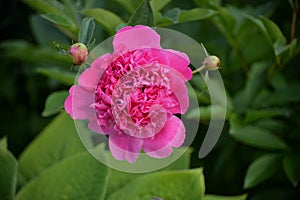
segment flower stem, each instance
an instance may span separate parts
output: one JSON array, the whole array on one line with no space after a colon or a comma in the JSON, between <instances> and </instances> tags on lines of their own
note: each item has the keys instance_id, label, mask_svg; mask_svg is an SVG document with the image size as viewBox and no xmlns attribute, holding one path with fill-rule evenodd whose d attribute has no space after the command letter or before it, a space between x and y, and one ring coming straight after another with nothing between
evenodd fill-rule
<instances>
[{"instance_id":1,"label":"flower stem","mask_svg":"<svg viewBox=\"0 0 300 200\"><path fill-rule=\"evenodd\" d=\"M207 66L203 65L202 66L198 68L192 72L193 75L207 68L205 67Z\"/></svg>"}]
</instances>

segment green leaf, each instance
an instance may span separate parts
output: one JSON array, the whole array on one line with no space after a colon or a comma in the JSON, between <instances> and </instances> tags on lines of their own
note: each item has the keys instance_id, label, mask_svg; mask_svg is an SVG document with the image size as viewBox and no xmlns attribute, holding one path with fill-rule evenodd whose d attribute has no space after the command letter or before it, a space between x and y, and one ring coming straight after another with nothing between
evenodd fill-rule
<instances>
[{"instance_id":1,"label":"green leaf","mask_svg":"<svg viewBox=\"0 0 300 200\"><path fill-rule=\"evenodd\" d=\"M53 0L22 0L22 2L23 2L35 10L42 13L46 13L59 14L64 10L64 6L59 1Z\"/></svg>"},{"instance_id":2,"label":"green leaf","mask_svg":"<svg viewBox=\"0 0 300 200\"><path fill-rule=\"evenodd\" d=\"M204 7L216 9L220 6L221 2L221 0L192 0L200 7Z\"/></svg>"},{"instance_id":3,"label":"green leaf","mask_svg":"<svg viewBox=\"0 0 300 200\"><path fill-rule=\"evenodd\" d=\"M207 194L209 195L205 195L203 199L204 200L246 200L247 196L247 195L231 196L223 196L215 195Z\"/></svg>"},{"instance_id":4,"label":"green leaf","mask_svg":"<svg viewBox=\"0 0 300 200\"><path fill-rule=\"evenodd\" d=\"M279 167L281 163L282 157L280 154L268 154L259 158L252 163L249 167L247 171L246 176L244 182L244 187L245 189L254 187L255 186L271 177L276 171Z\"/></svg>"},{"instance_id":5,"label":"green leaf","mask_svg":"<svg viewBox=\"0 0 300 200\"><path fill-rule=\"evenodd\" d=\"M124 7L128 12L129 10L129 13L133 13L135 9L142 1L143 0L125 0L127 1L121 0L113 0L113 1L118 3Z\"/></svg>"},{"instance_id":6,"label":"green leaf","mask_svg":"<svg viewBox=\"0 0 300 200\"><path fill-rule=\"evenodd\" d=\"M194 169L190 170L166 171L152 173L139 177L135 179L124 187L120 189L108 197L107 200L148 200L154 197L159 197L163 199L181 200L184 199L195 199L199 200L203 199L204 191L204 182L203 178L202 169Z\"/></svg>"},{"instance_id":7,"label":"green leaf","mask_svg":"<svg viewBox=\"0 0 300 200\"><path fill-rule=\"evenodd\" d=\"M111 169L111 172L108 186L107 190L107 194L109 195L123 187L124 187L129 183L139 177L149 173L138 173L140 174L134 173L127 173ZM189 169L190 165L190 158L192 151L191 149L181 148L173 150L177 152L184 151L184 154L181 156L175 161L166 167L160 170L160 171L169 170L178 170Z\"/></svg>"},{"instance_id":8,"label":"green leaf","mask_svg":"<svg viewBox=\"0 0 300 200\"><path fill-rule=\"evenodd\" d=\"M17 171L18 165L17 161L14 157L11 152L9 152L6 148L6 138L2 138L0 141L0 169L0 199L3 200L14 200L16 190L17 180Z\"/></svg>"},{"instance_id":9,"label":"green leaf","mask_svg":"<svg viewBox=\"0 0 300 200\"><path fill-rule=\"evenodd\" d=\"M152 27L154 26L154 19L153 12L151 6L149 2L149 0L144 0L136 9L130 18L128 22L128 25L132 26L139 25L144 25Z\"/></svg>"},{"instance_id":10,"label":"green leaf","mask_svg":"<svg viewBox=\"0 0 300 200\"><path fill-rule=\"evenodd\" d=\"M229 113L227 112L226 111L226 107L225 109L224 106L220 105L211 105L207 106L200 106L200 112L197 108L186 114L186 118L188 119L205 120L211 120L212 116L212 109L214 110L214 114L213 119L224 119L224 115L225 111L226 113L226 119L228 115L229 117Z\"/></svg>"},{"instance_id":11,"label":"green leaf","mask_svg":"<svg viewBox=\"0 0 300 200\"><path fill-rule=\"evenodd\" d=\"M74 125L74 121L65 113L61 113L39 134L37 138L32 141L22 153L19 160L19 172L22 178L26 181L33 178L45 169L71 155L76 154L85 150L84 146L80 140Z\"/></svg>"},{"instance_id":12,"label":"green leaf","mask_svg":"<svg viewBox=\"0 0 300 200\"><path fill-rule=\"evenodd\" d=\"M264 149L279 150L285 149L288 147L287 146L283 140L275 135L271 132L269 130L253 126L249 126L245 127L230 131L231 135L237 140L245 144L255 147L264 148Z\"/></svg>"},{"instance_id":13,"label":"green leaf","mask_svg":"<svg viewBox=\"0 0 300 200\"><path fill-rule=\"evenodd\" d=\"M60 82L70 86L74 84L76 76L76 73L70 71L62 70L64 69L54 67L52 68L50 68L40 67L36 69L36 72L44 75L50 78L56 79L56 80L60 81Z\"/></svg>"},{"instance_id":14,"label":"green leaf","mask_svg":"<svg viewBox=\"0 0 300 200\"><path fill-rule=\"evenodd\" d=\"M155 18L156 26L160 26L163 27L171 25L190 21L202 20L211 18L217 14L217 11L209 9L201 8L197 8L189 10L181 10L178 8L173 8L165 13L163 16L159 13L155 12Z\"/></svg>"},{"instance_id":15,"label":"green leaf","mask_svg":"<svg viewBox=\"0 0 300 200\"><path fill-rule=\"evenodd\" d=\"M62 15L50 14L44 14L40 16L42 16L42 17L55 24L58 25L66 27L72 26L71 25L67 18L60 16Z\"/></svg>"},{"instance_id":16,"label":"green leaf","mask_svg":"<svg viewBox=\"0 0 300 200\"><path fill-rule=\"evenodd\" d=\"M17 200L29 200L27 199L35 200L74 199L103 200L104 200L106 188L108 180L109 171L108 168L98 161L91 155L87 152L83 152L64 159L60 162L42 171L39 176L35 178L22 188L17 195ZM69 145L67 142L65 145Z\"/></svg>"},{"instance_id":17,"label":"green leaf","mask_svg":"<svg viewBox=\"0 0 300 200\"><path fill-rule=\"evenodd\" d=\"M99 24L102 28L110 34L113 35L116 31L116 30L119 25L124 23L124 21L117 15L107 10L106 10L99 8L95 8L91 9L87 9L82 11L83 14L89 17L94 17L95 22Z\"/></svg>"},{"instance_id":18,"label":"green leaf","mask_svg":"<svg viewBox=\"0 0 300 200\"><path fill-rule=\"evenodd\" d=\"M46 117L57 113L63 108L64 108L64 102L67 97L69 94L69 92L67 91L57 91L59 92L54 92L50 94L47 98L46 102L45 107L42 113L42 116Z\"/></svg>"},{"instance_id":19,"label":"green leaf","mask_svg":"<svg viewBox=\"0 0 300 200\"><path fill-rule=\"evenodd\" d=\"M300 180L300 164L299 160L300 156L299 152L291 152L291 153L285 156L283 160L283 164L284 170L288 178L295 188L297 186Z\"/></svg>"},{"instance_id":20,"label":"green leaf","mask_svg":"<svg viewBox=\"0 0 300 200\"><path fill-rule=\"evenodd\" d=\"M172 1L173 0L151 0L150 3L152 7L153 11L158 11L164 8L168 3Z\"/></svg>"},{"instance_id":21,"label":"green leaf","mask_svg":"<svg viewBox=\"0 0 300 200\"><path fill-rule=\"evenodd\" d=\"M78 42L80 42L87 45L88 46L92 41L94 37L95 26L94 19L95 18L85 18L84 20L83 18L81 25L78 36Z\"/></svg>"},{"instance_id":22,"label":"green leaf","mask_svg":"<svg viewBox=\"0 0 300 200\"><path fill-rule=\"evenodd\" d=\"M267 109L254 110L254 109L247 112L246 115L245 119L245 123L248 124L255 121L262 119L270 118L280 116L287 116L289 115L289 111L288 109L276 108L265 108Z\"/></svg>"}]
</instances>

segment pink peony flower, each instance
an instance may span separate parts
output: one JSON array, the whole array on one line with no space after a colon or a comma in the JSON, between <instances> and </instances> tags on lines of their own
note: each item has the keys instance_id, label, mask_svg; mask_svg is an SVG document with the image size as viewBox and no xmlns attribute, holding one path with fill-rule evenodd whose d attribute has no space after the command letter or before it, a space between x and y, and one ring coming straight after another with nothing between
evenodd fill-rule
<instances>
[{"instance_id":1,"label":"pink peony flower","mask_svg":"<svg viewBox=\"0 0 300 200\"><path fill-rule=\"evenodd\" d=\"M179 147L183 144L185 137L185 128L181 120L173 114L184 114L188 107L189 101L185 84L192 76L192 71L188 66L190 62L186 54L174 50L162 49L160 46L160 37L151 27L141 26L130 27L128 26L117 32L113 41L114 53L102 55L93 62L92 65L81 74L78 80L78 84L71 87L69 96L65 102L65 110L70 114L73 119L89 119L88 127L94 131L108 136L110 150L115 159L120 160L126 160L133 164L142 150L148 155L155 158L164 158L171 154L173 147Z\"/></svg>"}]
</instances>

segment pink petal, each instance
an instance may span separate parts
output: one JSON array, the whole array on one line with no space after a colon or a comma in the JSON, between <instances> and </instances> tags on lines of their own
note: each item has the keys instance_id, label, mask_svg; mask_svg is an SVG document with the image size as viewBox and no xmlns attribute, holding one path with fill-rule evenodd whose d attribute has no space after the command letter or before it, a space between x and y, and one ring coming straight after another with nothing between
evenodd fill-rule
<instances>
[{"instance_id":1,"label":"pink petal","mask_svg":"<svg viewBox=\"0 0 300 200\"><path fill-rule=\"evenodd\" d=\"M160 36L154 30L149 27L145 26L136 26L131 28L127 27L126 27L117 32L117 33L114 38L113 43L114 50L117 51L121 50L123 49L119 49L124 47L130 51L137 49L146 48L161 48L160 45Z\"/></svg>"},{"instance_id":2,"label":"pink petal","mask_svg":"<svg viewBox=\"0 0 300 200\"><path fill-rule=\"evenodd\" d=\"M164 127L160 132L156 134L154 138L150 138L144 139L144 143L143 148L147 155L157 158L163 158L169 155L172 151L171 147L178 147L182 145L184 141L185 137L185 128L182 122L179 118L173 116L167 120Z\"/></svg>"},{"instance_id":3,"label":"pink petal","mask_svg":"<svg viewBox=\"0 0 300 200\"><path fill-rule=\"evenodd\" d=\"M106 61L110 56L110 54L104 54L95 60L89 68L87 69L79 76L78 81L79 85L89 92L91 92L95 91L98 84L99 80L102 76L102 75L108 64Z\"/></svg>"},{"instance_id":4,"label":"pink petal","mask_svg":"<svg viewBox=\"0 0 300 200\"><path fill-rule=\"evenodd\" d=\"M90 106L94 101L94 93L92 93L88 92L79 86L72 86L70 90L70 95L65 102L65 106L66 110L71 116L74 119L95 119L96 117L95 109L94 108Z\"/></svg>"},{"instance_id":5,"label":"pink petal","mask_svg":"<svg viewBox=\"0 0 300 200\"><path fill-rule=\"evenodd\" d=\"M173 111L173 113L179 113L184 114L187 110L189 105L189 101L187 89L184 82L183 81L179 76L177 76L176 72L172 73L171 71L169 78L170 78L170 89L175 95L179 103L178 107L176 107Z\"/></svg>"},{"instance_id":6,"label":"pink petal","mask_svg":"<svg viewBox=\"0 0 300 200\"><path fill-rule=\"evenodd\" d=\"M131 163L134 163L139 155L141 149L143 144L143 139L136 138L123 133L122 134L116 133L109 135L109 147L112 154L115 159L120 160L126 160Z\"/></svg>"},{"instance_id":7,"label":"pink petal","mask_svg":"<svg viewBox=\"0 0 300 200\"><path fill-rule=\"evenodd\" d=\"M178 72L184 81L187 81L191 79L192 77L192 71L188 66L190 63L189 57L185 54L181 52L173 50L156 49L152 49L153 57L158 57L159 59L159 63L165 65L166 65Z\"/></svg>"}]
</instances>

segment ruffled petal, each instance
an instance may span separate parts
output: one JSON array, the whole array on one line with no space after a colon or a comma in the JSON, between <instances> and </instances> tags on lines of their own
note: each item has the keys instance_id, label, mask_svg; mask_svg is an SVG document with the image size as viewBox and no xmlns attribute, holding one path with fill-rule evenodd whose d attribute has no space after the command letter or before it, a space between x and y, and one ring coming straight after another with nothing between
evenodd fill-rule
<instances>
[{"instance_id":1,"label":"ruffled petal","mask_svg":"<svg viewBox=\"0 0 300 200\"><path fill-rule=\"evenodd\" d=\"M144 143L143 148L144 150L149 156L157 158L163 158L167 156L172 152L172 148L170 147L178 147L182 145L184 141L185 137L185 128L182 122L179 118L173 116L169 118L165 124L164 128L157 134L156 134L154 138L150 138L144 139Z\"/></svg>"},{"instance_id":2,"label":"ruffled petal","mask_svg":"<svg viewBox=\"0 0 300 200\"><path fill-rule=\"evenodd\" d=\"M159 61L159 63L164 65L168 66L178 72L184 81L187 81L191 79L192 77L192 71L188 66L190 63L189 57L185 54L181 52L173 50L157 49L152 49L152 53L153 57L157 57Z\"/></svg>"},{"instance_id":3,"label":"ruffled petal","mask_svg":"<svg viewBox=\"0 0 300 200\"><path fill-rule=\"evenodd\" d=\"M143 143L143 139L136 138L123 133L123 134L116 133L112 134L112 132L109 136L109 147L114 158L118 160L126 160L131 163L134 163L138 157L142 147Z\"/></svg>"},{"instance_id":4,"label":"ruffled petal","mask_svg":"<svg viewBox=\"0 0 300 200\"><path fill-rule=\"evenodd\" d=\"M95 91L98 83L107 66L109 63L105 61L110 57L110 54L104 54L95 60L89 68L87 69L79 76L78 81L79 85L86 90L90 92L91 92Z\"/></svg>"},{"instance_id":5,"label":"ruffled petal","mask_svg":"<svg viewBox=\"0 0 300 200\"><path fill-rule=\"evenodd\" d=\"M114 38L113 43L114 50L117 51L124 50L122 49L126 48L126 50L131 51L136 49L147 48L161 48L160 45L160 36L152 29L150 27L144 26L138 25L140 26L130 27L125 27L117 32Z\"/></svg>"}]
</instances>

